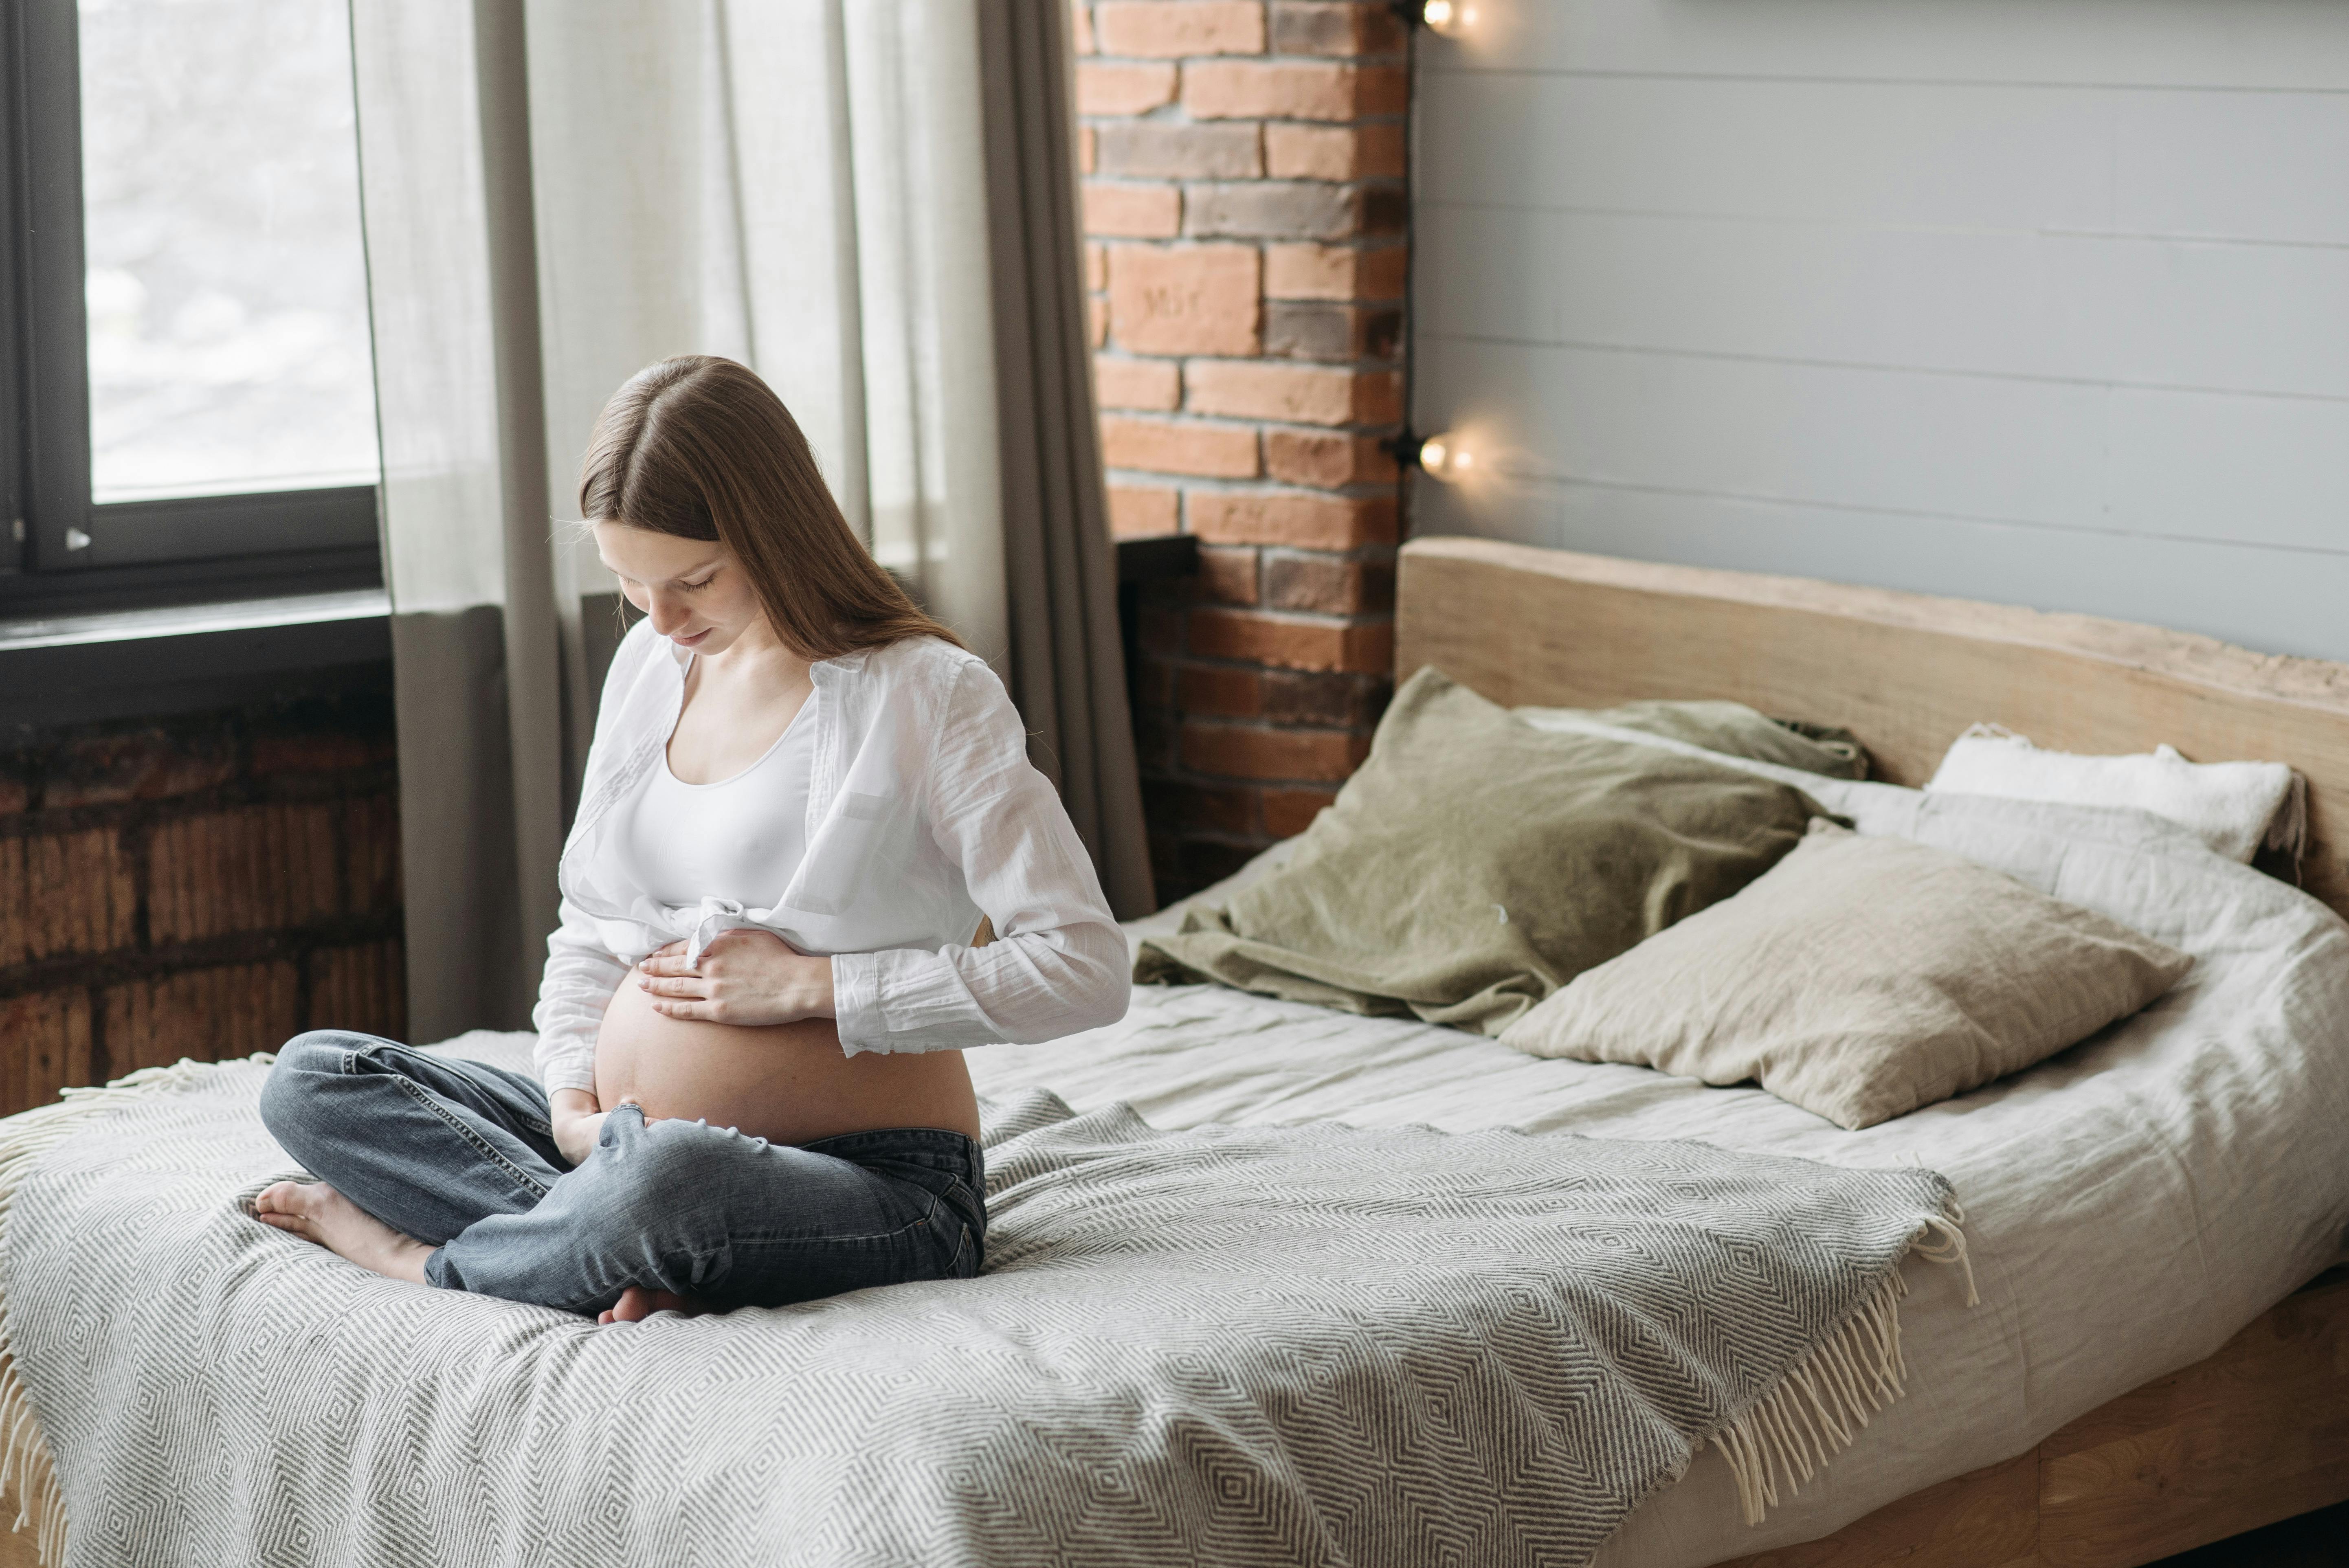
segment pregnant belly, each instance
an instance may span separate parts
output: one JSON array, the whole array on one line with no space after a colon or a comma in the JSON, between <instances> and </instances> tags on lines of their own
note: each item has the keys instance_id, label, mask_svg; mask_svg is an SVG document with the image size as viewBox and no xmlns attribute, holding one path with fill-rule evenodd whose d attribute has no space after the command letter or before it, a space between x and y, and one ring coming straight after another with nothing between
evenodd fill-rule
<instances>
[{"instance_id":1,"label":"pregnant belly","mask_svg":"<svg viewBox=\"0 0 2349 1568\"><path fill-rule=\"evenodd\" d=\"M595 1056L596 1095L605 1110L629 1099L641 1105L647 1119L701 1119L778 1142L797 1144L849 1132L906 1127L939 1128L978 1136L975 1095L959 1050L844 1057L833 1020L818 1018L780 1026L749 1026L671 1018L655 1010L648 995L629 980L616 993L600 1027Z\"/></svg>"}]
</instances>

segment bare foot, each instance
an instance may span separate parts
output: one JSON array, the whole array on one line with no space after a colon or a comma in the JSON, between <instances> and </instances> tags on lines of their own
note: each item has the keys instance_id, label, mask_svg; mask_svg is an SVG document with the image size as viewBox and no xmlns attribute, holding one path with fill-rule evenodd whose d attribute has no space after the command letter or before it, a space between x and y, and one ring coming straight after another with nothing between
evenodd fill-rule
<instances>
[{"instance_id":1,"label":"bare foot","mask_svg":"<svg viewBox=\"0 0 2349 1568\"><path fill-rule=\"evenodd\" d=\"M687 1317L707 1313L708 1307L697 1298L670 1292L647 1290L642 1287L627 1286L616 1305L599 1314L598 1324L638 1322L661 1310L675 1311Z\"/></svg>"},{"instance_id":2,"label":"bare foot","mask_svg":"<svg viewBox=\"0 0 2349 1568\"><path fill-rule=\"evenodd\" d=\"M315 1243L376 1274L419 1284L425 1284L424 1264L431 1248L381 1223L327 1184L285 1181L266 1188L254 1202L254 1215L264 1223Z\"/></svg>"}]
</instances>

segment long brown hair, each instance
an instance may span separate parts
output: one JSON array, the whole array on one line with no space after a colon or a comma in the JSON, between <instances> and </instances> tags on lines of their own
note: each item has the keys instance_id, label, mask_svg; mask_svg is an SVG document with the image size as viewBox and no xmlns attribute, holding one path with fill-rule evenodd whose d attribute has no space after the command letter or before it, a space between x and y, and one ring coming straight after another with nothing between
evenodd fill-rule
<instances>
[{"instance_id":1,"label":"long brown hair","mask_svg":"<svg viewBox=\"0 0 2349 1568\"><path fill-rule=\"evenodd\" d=\"M796 654L812 661L923 634L962 645L953 632L923 611L855 537L813 460L805 437L780 398L755 373L737 362L713 356L688 355L663 359L636 373L612 396L598 418L583 464L579 497L584 516L691 540L720 542L741 564L775 633Z\"/></svg>"}]
</instances>

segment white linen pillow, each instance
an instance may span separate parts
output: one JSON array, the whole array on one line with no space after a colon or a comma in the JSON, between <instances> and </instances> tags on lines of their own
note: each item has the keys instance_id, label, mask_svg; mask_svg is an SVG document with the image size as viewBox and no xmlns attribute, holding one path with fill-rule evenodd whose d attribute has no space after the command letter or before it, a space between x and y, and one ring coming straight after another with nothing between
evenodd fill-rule
<instances>
[{"instance_id":1,"label":"white linen pillow","mask_svg":"<svg viewBox=\"0 0 2349 1568\"><path fill-rule=\"evenodd\" d=\"M2220 855L2248 864L2263 845L2285 851L2297 861L2305 837L2304 780L2283 763L2243 761L2196 764L2165 743L2150 753L2116 756L2084 755L2041 749L2025 738L1992 725L1976 724L1952 744L1924 789L1930 792L2140 810L2185 826Z\"/></svg>"}]
</instances>

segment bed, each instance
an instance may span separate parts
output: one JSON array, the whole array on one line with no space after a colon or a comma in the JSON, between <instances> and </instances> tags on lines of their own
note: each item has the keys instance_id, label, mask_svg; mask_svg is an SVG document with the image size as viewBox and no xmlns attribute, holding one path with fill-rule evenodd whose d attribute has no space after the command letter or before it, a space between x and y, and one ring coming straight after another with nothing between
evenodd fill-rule
<instances>
[{"instance_id":1,"label":"bed","mask_svg":"<svg viewBox=\"0 0 2349 1568\"><path fill-rule=\"evenodd\" d=\"M2349 1206L2349 1037L2265 1043L2294 1054L2286 1104L2265 1104L2257 1057L2208 1066L2202 1097L2142 1099L2127 1030L1984 1093L1860 1134L1844 1134L1754 1089L1712 1090L1632 1068L1533 1059L1477 1036L1197 986L1145 988L1122 1024L1044 1047L995 1047L970 1056L982 1093L1001 1099L1046 1085L1081 1112L1123 1099L1158 1126L1312 1120L1681 1138L1860 1166L1917 1157L1951 1175L1966 1202L1982 1304L1969 1308L1952 1274L1915 1269L1905 1324L1910 1392L1757 1528L1744 1524L1725 1466L1706 1459L1631 1516L1598 1556L1606 1568L1705 1568L1710 1563L2136 1564L2349 1495L2349 1274L2333 1269ZM2086 751L2136 751L2167 740L2197 758L2274 758L2293 762L2312 784L2307 890L2337 911L2349 906L2349 871L2333 828L2349 810L2349 667L2271 658L2147 628L1816 583L1661 567L1459 539L1407 546L1402 577L1397 674L1432 663L1501 703L1598 707L1645 697L1727 696L1775 715L1851 727L1894 784L1921 780L1950 739L1976 720L2000 721L2046 745ZM2339 927L2275 878L2237 867L2192 884L2329 943ZM2053 1138L2079 1143L2075 1190L2054 1191L2032 1171ZM2118 848L2057 847L2050 878L2127 863ZM461 1052L512 1058L524 1037L460 1041ZM0 1536L0 1563L35 1562L29 1533ZM1903 810L1896 791L1829 807Z\"/></svg>"}]
</instances>

